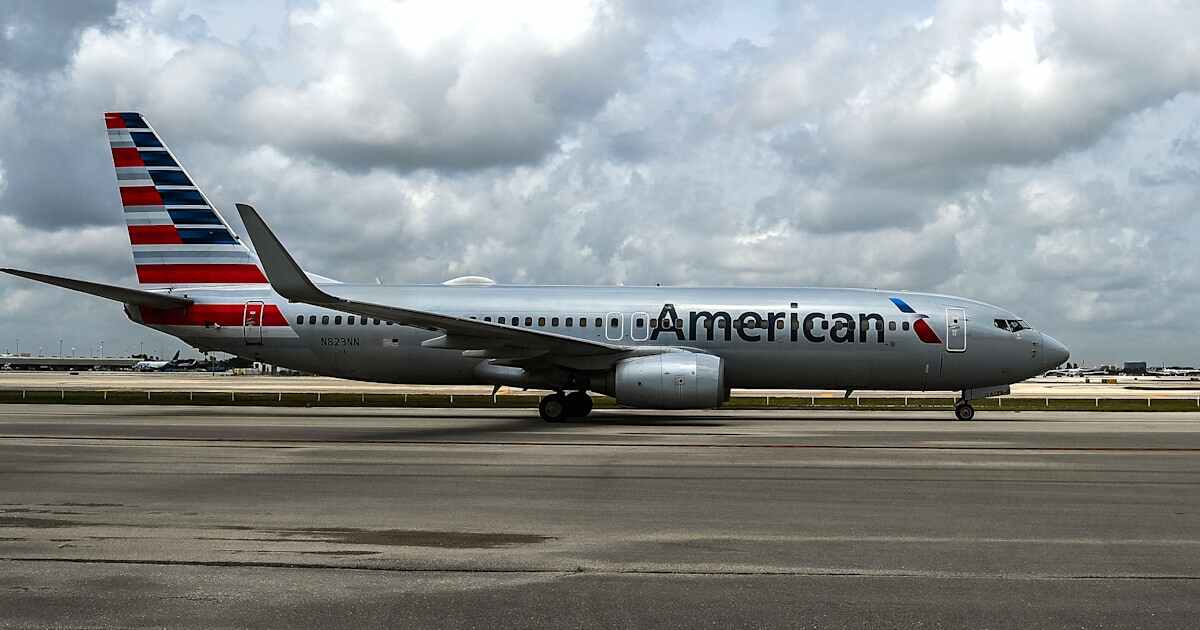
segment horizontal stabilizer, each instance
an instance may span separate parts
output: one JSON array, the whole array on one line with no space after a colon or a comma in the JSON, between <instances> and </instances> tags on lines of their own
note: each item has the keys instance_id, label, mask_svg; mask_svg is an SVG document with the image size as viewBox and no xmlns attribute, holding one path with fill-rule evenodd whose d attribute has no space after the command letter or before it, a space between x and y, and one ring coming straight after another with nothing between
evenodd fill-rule
<instances>
[{"instance_id":1,"label":"horizontal stabilizer","mask_svg":"<svg viewBox=\"0 0 1200 630\"><path fill-rule=\"evenodd\" d=\"M93 295L128 304L143 306L159 309L171 309L182 308L190 305L194 302L188 298L79 280L8 268L0 268L0 271L13 275L56 286Z\"/></svg>"}]
</instances>

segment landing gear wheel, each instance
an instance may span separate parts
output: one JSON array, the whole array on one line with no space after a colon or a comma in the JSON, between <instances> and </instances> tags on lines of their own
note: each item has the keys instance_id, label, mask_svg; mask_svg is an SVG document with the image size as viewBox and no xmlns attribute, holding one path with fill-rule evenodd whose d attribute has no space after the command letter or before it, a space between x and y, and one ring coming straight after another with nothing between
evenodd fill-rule
<instances>
[{"instance_id":1,"label":"landing gear wheel","mask_svg":"<svg viewBox=\"0 0 1200 630\"><path fill-rule=\"evenodd\" d=\"M568 416L582 418L589 415L593 407L593 402L590 396L584 391L575 391L565 396Z\"/></svg>"},{"instance_id":2,"label":"landing gear wheel","mask_svg":"<svg viewBox=\"0 0 1200 630\"><path fill-rule=\"evenodd\" d=\"M547 422L561 422L566 420L568 416L568 404L565 396L556 393L543 397L539 404L539 411L541 418Z\"/></svg>"},{"instance_id":3,"label":"landing gear wheel","mask_svg":"<svg viewBox=\"0 0 1200 630\"><path fill-rule=\"evenodd\" d=\"M958 420L965 421L969 421L973 419L975 414L975 410L971 404L963 402L956 405L955 410L955 414Z\"/></svg>"}]
</instances>

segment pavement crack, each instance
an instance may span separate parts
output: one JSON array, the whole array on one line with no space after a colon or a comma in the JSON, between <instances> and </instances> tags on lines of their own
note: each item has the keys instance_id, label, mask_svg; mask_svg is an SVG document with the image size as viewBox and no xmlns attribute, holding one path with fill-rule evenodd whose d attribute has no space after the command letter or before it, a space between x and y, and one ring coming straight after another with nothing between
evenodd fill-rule
<instances>
[{"instance_id":1,"label":"pavement crack","mask_svg":"<svg viewBox=\"0 0 1200 630\"><path fill-rule=\"evenodd\" d=\"M1046 581L1200 581L1200 575L1168 574L1116 574L1112 575L1092 574L1002 574L929 571L897 571L786 569L738 570L719 571L679 569L554 567L512 567L506 568L351 565L305 562L173 560L51 557L0 557L0 562L56 563L233 568L255 568L377 572L396 573L499 574L536 574L581 575L670 576L721 577L726 576L749 577L842 577L851 578Z\"/></svg>"}]
</instances>

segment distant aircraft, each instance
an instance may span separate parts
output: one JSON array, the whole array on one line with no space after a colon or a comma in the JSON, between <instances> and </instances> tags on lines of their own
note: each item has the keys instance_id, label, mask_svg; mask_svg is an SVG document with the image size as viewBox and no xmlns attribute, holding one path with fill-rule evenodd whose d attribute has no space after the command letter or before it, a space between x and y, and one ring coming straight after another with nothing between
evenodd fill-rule
<instances>
[{"instance_id":1,"label":"distant aircraft","mask_svg":"<svg viewBox=\"0 0 1200 630\"><path fill-rule=\"evenodd\" d=\"M171 360L143 360L136 363L131 367L132 371L142 372L169 371L169 369L178 364L179 360L180 351L177 350Z\"/></svg>"},{"instance_id":2,"label":"distant aircraft","mask_svg":"<svg viewBox=\"0 0 1200 630\"><path fill-rule=\"evenodd\" d=\"M121 302L130 320L171 334L197 347L313 373L378 382L428 384L480 384L552 390L540 403L540 414L547 422L585 416L591 411L590 391L608 394L623 406L664 409L713 408L728 400L731 388L811 388L962 391L954 413L963 421L975 417L970 400L1009 393L1009 385L1058 366L1070 356L1067 348L1006 309L972 300L936 294L861 289L503 286L481 277L462 278L439 285L344 284L303 271L253 207L237 205L258 254L247 248L140 113L112 113L104 115L140 288L133 289L10 269L8 273Z\"/></svg>"},{"instance_id":3,"label":"distant aircraft","mask_svg":"<svg viewBox=\"0 0 1200 630\"><path fill-rule=\"evenodd\" d=\"M1092 376L1107 375L1108 371L1098 368L1066 368L1050 370L1044 374L1045 376L1058 377L1073 377Z\"/></svg>"},{"instance_id":4,"label":"distant aircraft","mask_svg":"<svg viewBox=\"0 0 1200 630\"><path fill-rule=\"evenodd\" d=\"M1170 377L1177 377L1200 376L1200 370L1192 369L1170 368L1162 367L1164 368L1152 368L1147 370L1147 375Z\"/></svg>"}]
</instances>

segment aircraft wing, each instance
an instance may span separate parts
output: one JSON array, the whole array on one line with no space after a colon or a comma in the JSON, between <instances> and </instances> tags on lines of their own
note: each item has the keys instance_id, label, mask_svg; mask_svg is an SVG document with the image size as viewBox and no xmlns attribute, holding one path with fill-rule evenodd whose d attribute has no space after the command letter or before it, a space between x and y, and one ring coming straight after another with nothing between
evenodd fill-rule
<instances>
[{"instance_id":1,"label":"aircraft wing","mask_svg":"<svg viewBox=\"0 0 1200 630\"><path fill-rule=\"evenodd\" d=\"M363 302L339 297L328 293L315 285L296 262L252 206L245 204L236 204L249 236L254 245L268 280L276 292L292 302L303 303L366 317L382 319L413 327L446 332L444 336L425 341L424 346L466 351L481 357L513 357L528 358L548 353L564 357L580 357L602 355L618 355L635 352L636 348L581 339L549 332L388 305Z\"/></svg>"},{"instance_id":2,"label":"aircraft wing","mask_svg":"<svg viewBox=\"0 0 1200 630\"><path fill-rule=\"evenodd\" d=\"M144 306L160 309L173 309L186 307L194 302L189 298L98 283L9 268L0 268L0 271L13 275L93 295L128 304Z\"/></svg>"}]
</instances>

